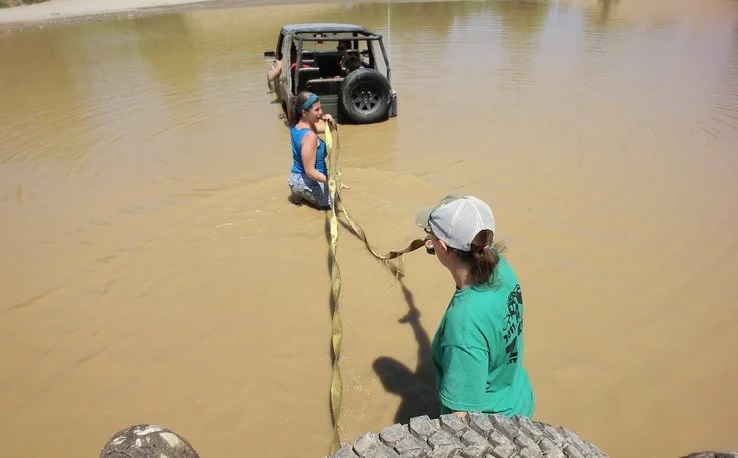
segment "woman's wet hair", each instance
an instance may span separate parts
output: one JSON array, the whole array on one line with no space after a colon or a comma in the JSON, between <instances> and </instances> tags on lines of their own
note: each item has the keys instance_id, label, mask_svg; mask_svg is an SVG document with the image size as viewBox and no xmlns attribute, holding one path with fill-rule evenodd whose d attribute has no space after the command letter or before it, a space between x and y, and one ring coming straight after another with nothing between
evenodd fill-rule
<instances>
[{"instance_id":1,"label":"woman's wet hair","mask_svg":"<svg viewBox=\"0 0 738 458\"><path fill-rule=\"evenodd\" d=\"M309 98L314 95L312 92L306 91L302 91L296 96L295 100L294 109L290 113L290 124L293 126L297 124L300 120L302 115L302 107ZM316 100L313 104L320 100L316 98Z\"/></svg>"},{"instance_id":2,"label":"woman's wet hair","mask_svg":"<svg viewBox=\"0 0 738 458\"><path fill-rule=\"evenodd\" d=\"M499 254L504 252L505 248L502 244L492 243L494 235L492 231L488 230L484 230L479 232L472 243L470 251L463 251L451 248L452 251L464 262L470 266L470 273L473 285L481 285L492 281L494 272L500 260Z\"/></svg>"}]
</instances>

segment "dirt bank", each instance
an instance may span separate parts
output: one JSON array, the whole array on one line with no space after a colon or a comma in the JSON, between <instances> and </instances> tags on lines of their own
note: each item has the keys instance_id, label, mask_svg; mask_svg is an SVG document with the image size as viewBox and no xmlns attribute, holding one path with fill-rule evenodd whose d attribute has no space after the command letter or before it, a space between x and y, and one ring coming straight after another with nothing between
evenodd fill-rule
<instances>
[{"instance_id":1,"label":"dirt bank","mask_svg":"<svg viewBox=\"0 0 738 458\"><path fill-rule=\"evenodd\" d=\"M14 7L26 4L42 3L49 0L0 0L0 8Z\"/></svg>"},{"instance_id":2,"label":"dirt bank","mask_svg":"<svg viewBox=\"0 0 738 458\"><path fill-rule=\"evenodd\" d=\"M346 0L49 0L43 3L0 9L0 32L7 31L15 31L26 27L70 22L117 15L130 16L196 9L213 8L224 8L244 6L256 6L317 3L326 4L334 4L347 3ZM365 2L373 2L378 0L365 0Z\"/></svg>"},{"instance_id":3,"label":"dirt bank","mask_svg":"<svg viewBox=\"0 0 738 458\"><path fill-rule=\"evenodd\" d=\"M71 21L106 15L123 14L132 15L165 11L176 9L203 7L218 0L78 0L50 0L43 3L26 5L0 10L0 30L15 30L31 25Z\"/></svg>"}]
</instances>

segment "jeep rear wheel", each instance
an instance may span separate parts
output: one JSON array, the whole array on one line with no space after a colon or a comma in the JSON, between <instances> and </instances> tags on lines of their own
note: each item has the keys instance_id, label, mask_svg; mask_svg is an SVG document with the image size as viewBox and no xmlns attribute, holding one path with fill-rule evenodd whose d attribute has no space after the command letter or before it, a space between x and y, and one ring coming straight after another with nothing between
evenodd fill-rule
<instances>
[{"instance_id":1,"label":"jeep rear wheel","mask_svg":"<svg viewBox=\"0 0 738 458\"><path fill-rule=\"evenodd\" d=\"M342 83L340 104L347 121L358 124L374 123L388 118L390 107L391 88L388 80L378 71L371 69L357 69L349 74Z\"/></svg>"}]
</instances>

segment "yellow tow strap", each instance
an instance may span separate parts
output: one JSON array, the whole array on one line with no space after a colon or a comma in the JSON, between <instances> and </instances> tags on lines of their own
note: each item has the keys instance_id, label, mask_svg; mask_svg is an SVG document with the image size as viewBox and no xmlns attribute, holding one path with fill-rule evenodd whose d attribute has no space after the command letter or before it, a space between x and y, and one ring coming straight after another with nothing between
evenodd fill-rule
<instances>
[{"instance_id":1,"label":"yellow tow strap","mask_svg":"<svg viewBox=\"0 0 738 458\"><path fill-rule=\"evenodd\" d=\"M330 454L335 453L340 447L339 418L342 395L342 382L339 364L342 335L342 321L338 305L341 286L340 272L337 260L338 226L337 206L340 206L341 211L355 234L361 239L372 254L377 258L384 261L393 259L424 246L424 241L420 239L413 240L408 247L402 250L380 254L371 247L362 228L351 218L340 198L341 180L341 170L339 160L338 130L336 124L332 123L325 129L325 139L327 147L329 163L329 177L328 181L329 193L332 203L329 215L331 268L332 294L331 299L332 321L332 374L330 390L331 415L333 430L333 435L330 448Z\"/></svg>"},{"instance_id":2,"label":"yellow tow strap","mask_svg":"<svg viewBox=\"0 0 738 458\"><path fill-rule=\"evenodd\" d=\"M329 193L332 202L330 214L330 251L332 263L330 268L332 285L331 307L332 313L332 363L333 367L332 374L330 392L331 415L333 426L333 435L330 448L330 455L340 448L339 423L339 418L342 395L342 384L339 363L342 334L342 322L338 306L338 299L341 287L340 274L336 255L338 238L338 221L336 211L336 201L337 191L340 187L340 174L335 174L336 165L333 159L333 141L331 133L332 126L326 126L325 134L330 166L328 185L329 185Z\"/></svg>"}]
</instances>

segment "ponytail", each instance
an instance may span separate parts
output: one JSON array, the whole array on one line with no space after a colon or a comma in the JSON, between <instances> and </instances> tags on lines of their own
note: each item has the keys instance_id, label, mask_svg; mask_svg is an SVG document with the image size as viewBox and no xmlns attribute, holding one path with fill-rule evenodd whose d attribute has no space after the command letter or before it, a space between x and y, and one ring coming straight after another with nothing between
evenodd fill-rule
<instances>
[{"instance_id":1,"label":"ponytail","mask_svg":"<svg viewBox=\"0 0 738 458\"><path fill-rule=\"evenodd\" d=\"M474 241L471 246L471 250L467 252L454 250L461 260L467 263L470 267L470 276L474 285L480 285L486 283L492 279L495 270L500 260L500 255L505 249L505 247L496 243L492 245L493 233L487 229L477 234Z\"/></svg>"}]
</instances>

